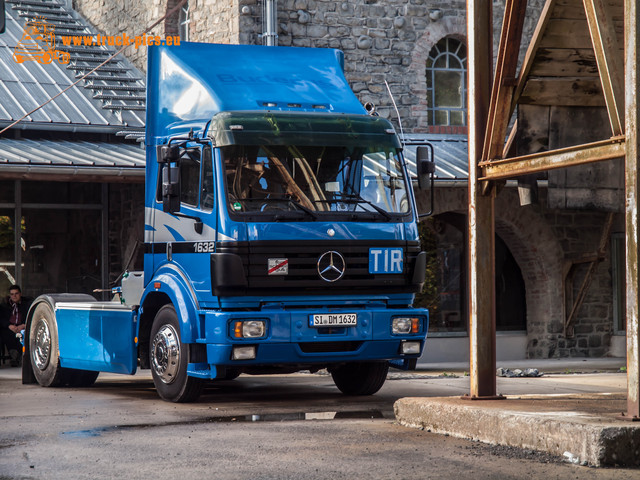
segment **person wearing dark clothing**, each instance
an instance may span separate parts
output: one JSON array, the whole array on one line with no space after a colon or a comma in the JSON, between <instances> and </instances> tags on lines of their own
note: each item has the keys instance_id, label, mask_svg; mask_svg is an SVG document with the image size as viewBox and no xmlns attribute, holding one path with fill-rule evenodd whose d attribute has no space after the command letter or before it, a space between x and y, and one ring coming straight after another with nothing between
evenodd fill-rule
<instances>
[{"instance_id":1,"label":"person wearing dark clothing","mask_svg":"<svg viewBox=\"0 0 640 480\"><path fill-rule=\"evenodd\" d=\"M17 285L12 285L9 290L9 295L6 300L2 305L2 312L0 318L0 336L4 345L6 346L11 358L11 366L18 366L22 350L22 346L16 335L24 330L28 312L31 301L22 295L21 288Z\"/></svg>"}]
</instances>

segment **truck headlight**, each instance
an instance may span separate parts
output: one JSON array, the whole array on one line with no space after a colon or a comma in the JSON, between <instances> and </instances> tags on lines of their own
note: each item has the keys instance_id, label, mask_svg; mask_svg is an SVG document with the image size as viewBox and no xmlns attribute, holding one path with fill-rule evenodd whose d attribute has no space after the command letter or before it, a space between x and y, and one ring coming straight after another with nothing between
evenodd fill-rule
<instances>
[{"instance_id":1,"label":"truck headlight","mask_svg":"<svg viewBox=\"0 0 640 480\"><path fill-rule=\"evenodd\" d=\"M266 322L262 320L246 320L242 321L235 321L234 324L233 334L235 338L261 338L265 336L266 330Z\"/></svg>"},{"instance_id":2,"label":"truck headlight","mask_svg":"<svg viewBox=\"0 0 640 480\"><path fill-rule=\"evenodd\" d=\"M398 317L392 319L392 333L398 335L408 334L413 333L420 333L420 324L421 326L420 318L414 317Z\"/></svg>"}]
</instances>

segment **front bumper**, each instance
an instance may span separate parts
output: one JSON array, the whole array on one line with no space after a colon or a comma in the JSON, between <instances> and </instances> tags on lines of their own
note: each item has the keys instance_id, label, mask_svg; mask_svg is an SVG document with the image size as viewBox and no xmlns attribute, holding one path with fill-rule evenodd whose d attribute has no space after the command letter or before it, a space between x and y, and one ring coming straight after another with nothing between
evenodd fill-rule
<instances>
[{"instance_id":1,"label":"front bumper","mask_svg":"<svg viewBox=\"0 0 640 480\"><path fill-rule=\"evenodd\" d=\"M428 311L423 309L403 308L390 308L380 305L357 306L335 308L304 308L288 309L284 307L273 307L251 312L232 312L208 311L204 313L203 338L197 340L206 349L206 361L189 365L189 374L203 378L216 378L219 367L230 368L244 368L295 365L305 366L310 365L319 366L358 361L393 360L417 359L422 353L428 327ZM358 313L358 322L356 326L319 328L310 326L310 315L324 313ZM233 324L237 321L261 320L266 322L267 328L266 335L259 339L233 338ZM392 334L391 327L392 319L401 316L420 317L420 332L398 335ZM235 346L255 346L255 358L248 360L234 360L232 354ZM406 342L419 343L419 352L414 354L403 354L402 344Z\"/></svg>"}]
</instances>

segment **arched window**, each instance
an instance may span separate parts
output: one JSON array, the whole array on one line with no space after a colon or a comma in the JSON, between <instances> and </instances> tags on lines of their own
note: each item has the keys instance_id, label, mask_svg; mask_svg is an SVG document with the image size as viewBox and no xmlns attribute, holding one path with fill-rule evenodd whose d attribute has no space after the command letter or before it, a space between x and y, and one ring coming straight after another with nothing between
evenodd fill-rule
<instances>
[{"instance_id":1,"label":"arched window","mask_svg":"<svg viewBox=\"0 0 640 480\"><path fill-rule=\"evenodd\" d=\"M466 84L467 56L466 46L461 42L453 38L447 37L442 39L431 49L426 64L427 98L428 104L429 122L430 126L451 126L466 127L467 88Z\"/></svg>"}]
</instances>

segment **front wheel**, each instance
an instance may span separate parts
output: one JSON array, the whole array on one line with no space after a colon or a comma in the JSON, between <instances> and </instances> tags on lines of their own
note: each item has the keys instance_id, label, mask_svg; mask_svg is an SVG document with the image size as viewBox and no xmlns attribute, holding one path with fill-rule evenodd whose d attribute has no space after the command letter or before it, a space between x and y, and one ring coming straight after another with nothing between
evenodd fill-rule
<instances>
[{"instance_id":1,"label":"front wheel","mask_svg":"<svg viewBox=\"0 0 640 480\"><path fill-rule=\"evenodd\" d=\"M386 379L389 367L388 361L382 362L356 362L343 365L330 370L334 382L340 391L346 395L371 395L377 392L383 385Z\"/></svg>"},{"instance_id":2,"label":"front wheel","mask_svg":"<svg viewBox=\"0 0 640 480\"><path fill-rule=\"evenodd\" d=\"M189 345L181 342L180 335L180 327L174 305L166 305L159 310L155 317L151 331L150 352L150 365L155 386L159 396L165 400L178 403L190 402L196 399L201 394L204 384L204 380L187 376L187 369L189 361Z\"/></svg>"}]
</instances>

